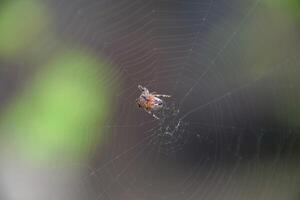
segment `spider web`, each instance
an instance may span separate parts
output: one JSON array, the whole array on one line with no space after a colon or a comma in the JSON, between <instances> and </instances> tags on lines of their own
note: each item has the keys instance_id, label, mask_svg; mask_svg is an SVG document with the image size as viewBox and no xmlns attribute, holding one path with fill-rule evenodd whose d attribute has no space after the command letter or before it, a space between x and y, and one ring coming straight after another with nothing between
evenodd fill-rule
<instances>
[{"instance_id":1,"label":"spider web","mask_svg":"<svg viewBox=\"0 0 300 200\"><path fill-rule=\"evenodd\" d=\"M79 186L79 199L193 199L293 199L297 190L298 163L290 164L295 155L296 130L286 117L280 122L273 108L279 105L279 101L269 102L286 90L286 96L293 98L295 89L293 75L298 62L296 52L291 51L276 58L270 57L270 61L266 63L266 69L260 75L251 76L250 68L254 68L257 63L251 63L250 53L245 52L246 47L243 42L245 30L265 9L265 2L261 0L233 1L210 0L198 1L167 0L147 1L140 0L128 1L101 1L59 0L52 4L59 14L59 28L62 32L62 37L71 38L103 56L116 68L113 78L107 87L117 83L121 91L113 97L116 108L115 118L104 126L107 133L106 148L100 155L94 156L92 164L83 168L88 171ZM136 107L134 100L139 95L138 84L145 86L151 91L173 95L160 114L162 120L156 120ZM257 24L256 37L268 37L271 31ZM295 45L290 48L295 50Z\"/></svg>"}]
</instances>

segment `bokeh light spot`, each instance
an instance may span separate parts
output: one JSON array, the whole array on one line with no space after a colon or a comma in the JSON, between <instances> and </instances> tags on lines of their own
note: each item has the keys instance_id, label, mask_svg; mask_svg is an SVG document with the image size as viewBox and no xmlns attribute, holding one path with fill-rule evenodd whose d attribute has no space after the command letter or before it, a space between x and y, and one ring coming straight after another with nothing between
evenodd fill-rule
<instances>
[{"instance_id":1,"label":"bokeh light spot","mask_svg":"<svg viewBox=\"0 0 300 200\"><path fill-rule=\"evenodd\" d=\"M2 123L2 129L6 130L9 134L13 133L13 139L24 155L30 158L48 160L57 159L76 158L80 157L89 152L94 145L100 141L101 131L97 131L103 121L107 118L108 112L110 93L101 83L108 75L105 65L93 57L79 52L71 51L67 51L54 57L37 75L34 81L26 89L23 95L11 104Z\"/></svg>"}]
</instances>

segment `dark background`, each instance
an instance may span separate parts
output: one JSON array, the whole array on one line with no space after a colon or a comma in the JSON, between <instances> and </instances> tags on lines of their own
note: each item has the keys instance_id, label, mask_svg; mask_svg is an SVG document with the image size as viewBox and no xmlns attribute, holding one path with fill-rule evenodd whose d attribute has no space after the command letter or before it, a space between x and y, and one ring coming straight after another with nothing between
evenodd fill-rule
<instances>
[{"instance_id":1,"label":"dark background","mask_svg":"<svg viewBox=\"0 0 300 200\"><path fill-rule=\"evenodd\" d=\"M123 199L167 200L218 199L288 199L295 200L299 198L299 126L300 122L299 87L299 36L300 31L299 0L280 1L262 0L252 1L224 0L159 0L155 1L133 0L122 1L112 0L63 0L45 1L31 0L26 3L18 1L1 1L0 9L10 14L0 16L0 30L8 30L0 32L0 102L2 149L1 157L0 190L5 199ZM156 120L134 104L140 93L137 87L140 83L151 91L172 95L163 110L157 113L161 120ZM55 63L56 56L62 59L62 64ZM62 91L62 98L56 98L57 95L56 91ZM75 87L75 96L63 96L72 92ZM97 106L101 100L104 106Z\"/></svg>"}]
</instances>

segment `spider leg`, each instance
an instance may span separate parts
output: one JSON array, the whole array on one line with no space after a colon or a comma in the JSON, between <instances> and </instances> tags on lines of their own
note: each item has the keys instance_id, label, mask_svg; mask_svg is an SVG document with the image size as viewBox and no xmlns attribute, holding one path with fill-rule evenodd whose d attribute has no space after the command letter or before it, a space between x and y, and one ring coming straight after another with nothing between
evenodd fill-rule
<instances>
[{"instance_id":1,"label":"spider leg","mask_svg":"<svg viewBox=\"0 0 300 200\"><path fill-rule=\"evenodd\" d=\"M159 119L156 115L149 110L145 109L145 111L154 117L154 118Z\"/></svg>"},{"instance_id":2,"label":"spider leg","mask_svg":"<svg viewBox=\"0 0 300 200\"><path fill-rule=\"evenodd\" d=\"M139 85L138 86L139 90L143 92L145 89L143 86Z\"/></svg>"},{"instance_id":3,"label":"spider leg","mask_svg":"<svg viewBox=\"0 0 300 200\"><path fill-rule=\"evenodd\" d=\"M154 94L155 97L171 97L171 95L158 94Z\"/></svg>"},{"instance_id":4,"label":"spider leg","mask_svg":"<svg viewBox=\"0 0 300 200\"><path fill-rule=\"evenodd\" d=\"M139 90L144 93L147 94L149 94L149 90L147 88L140 85L138 85Z\"/></svg>"},{"instance_id":5,"label":"spider leg","mask_svg":"<svg viewBox=\"0 0 300 200\"><path fill-rule=\"evenodd\" d=\"M153 117L157 119L160 119L153 113L149 113L152 114Z\"/></svg>"}]
</instances>

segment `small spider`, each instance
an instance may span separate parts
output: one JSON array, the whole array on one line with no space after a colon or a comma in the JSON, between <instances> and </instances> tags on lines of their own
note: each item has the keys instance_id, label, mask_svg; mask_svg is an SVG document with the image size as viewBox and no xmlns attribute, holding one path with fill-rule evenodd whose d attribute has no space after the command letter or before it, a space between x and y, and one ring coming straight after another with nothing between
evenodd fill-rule
<instances>
[{"instance_id":1,"label":"small spider","mask_svg":"<svg viewBox=\"0 0 300 200\"><path fill-rule=\"evenodd\" d=\"M163 106L163 100L158 97L171 97L170 95L158 94L155 93L157 92L152 92L150 93L148 89L140 85L138 85L139 90L142 92L140 96L136 100L138 107L143 108L147 113L151 114L154 118L159 119L152 111L156 111L161 109Z\"/></svg>"}]
</instances>

